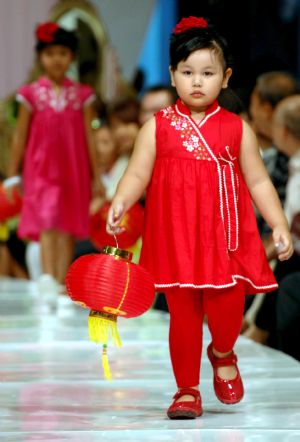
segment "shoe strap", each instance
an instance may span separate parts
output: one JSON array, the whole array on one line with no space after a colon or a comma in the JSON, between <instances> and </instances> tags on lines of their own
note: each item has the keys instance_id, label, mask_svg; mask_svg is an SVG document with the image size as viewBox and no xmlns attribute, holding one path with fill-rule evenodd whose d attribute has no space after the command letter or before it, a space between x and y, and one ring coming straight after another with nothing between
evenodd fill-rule
<instances>
[{"instance_id":1,"label":"shoe strap","mask_svg":"<svg viewBox=\"0 0 300 442\"><path fill-rule=\"evenodd\" d=\"M220 358L216 357L213 353L213 358L212 363L214 368L218 367L233 366L237 364L237 357L235 353L233 352L228 356L223 358Z\"/></svg>"},{"instance_id":2,"label":"shoe strap","mask_svg":"<svg viewBox=\"0 0 300 442\"><path fill-rule=\"evenodd\" d=\"M192 388L187 387L189 388L181 388L173 397L173 399L177 400L178 399L182 396L187 395L191 395L196 399L198 399L200 396L200 391Z\"/></svg>"}]
</instances>

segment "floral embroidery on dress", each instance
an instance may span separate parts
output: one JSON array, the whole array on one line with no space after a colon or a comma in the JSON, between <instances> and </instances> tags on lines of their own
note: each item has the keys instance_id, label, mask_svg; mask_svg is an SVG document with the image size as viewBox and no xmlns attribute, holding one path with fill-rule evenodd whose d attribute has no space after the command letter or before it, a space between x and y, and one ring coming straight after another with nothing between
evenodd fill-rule
<instances>
[{"instance_id":1,"label":"floral embroidery on dress","mask_svg":"<svg viewBox=\"0 0 300 442\"><path fill-rule=\"evenodd\" d=\"M170 124L177 130L181 132L180 137L183 139L182 144L188 152L193 153L194 157L198 160L206 160L211 161L211 157L202 143L199 136L195 135L195 132L192 126L188 123L186 119L177 114L171 106L163 109L163 116L168 119L171 120Z\"/></svg>"},{"instance_id":2,"label":"floral embroidery on dress","mask_svg":"<svg viewBox=\"0 0 300 442\"><path fill-rule=\"evenodd\" d=\"M36 107L38 111L44 111L48 107L52 108L55 112L61 112L67 107L77 110L81 107L79 96L79 89L73 86L67 87L62 87L59 94L56 93L54 89L36 83L33 86L33 92L36 98Z\"/></svg>"}]
</instances>

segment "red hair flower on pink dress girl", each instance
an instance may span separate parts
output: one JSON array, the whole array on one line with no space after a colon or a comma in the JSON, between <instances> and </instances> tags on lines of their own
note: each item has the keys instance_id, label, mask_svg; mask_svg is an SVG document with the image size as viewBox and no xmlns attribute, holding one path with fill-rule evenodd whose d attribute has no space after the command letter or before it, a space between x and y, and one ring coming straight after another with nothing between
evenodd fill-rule
<instances>
[{"instance_id":1,"label":"red hair flower on pink dress girl","mask_svg":"<svg viewBox=\"0 0 300 442\"><path fill-rule=\"evenodd\" d=\"M40 24L36 29L36 36L39 41L46 43L52 43L54 40L54 36L59 27L56 23L50 22L45 22L47 23Z\"/></svg>"},{"instance_id":2,"label":"red hair flower on pink dress girl","mask_svg":"<svg viewBox=\"0 0 300 442\"><path fill-rule=\"evenodd\" d=\"M174 35L175 34L179 34L184 32L192 28L205 28L209 27L207 22L204 18L200 17L189 16L191 17L186 17L181 19L181 21L177 24L173 30Z\"/></svg>"}]
</instances>

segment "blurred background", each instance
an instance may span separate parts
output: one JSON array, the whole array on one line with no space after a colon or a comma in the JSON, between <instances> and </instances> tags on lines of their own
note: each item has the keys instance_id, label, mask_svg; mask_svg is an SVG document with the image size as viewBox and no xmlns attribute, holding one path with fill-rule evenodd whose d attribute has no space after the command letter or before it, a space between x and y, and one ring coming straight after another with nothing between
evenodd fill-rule
<instances>
[{"instance_id":1,"label":"blurred background","mask_svg":"<svg viewBox=\"0 0 300 442\"><path fill-rule=\"evenodd\" d=\"M235 59L235 71L231 85L246 100L258 74L266 71L286 69L300 77L299 57L299 0L247 0L242 2L237 0L203 0L199 2L184 0L18 0L0 0L1 9L0 44L0 54L2 62L0 81L0 98L3 99L13 93L31 74L34 62L34 37L33 30L38 23L51 19L57 21L64 27L77 30L80 36L79 71L81 79L90 81L102 93L105 101L114 98L116 78L113 74L122 76L124 81L140 90L156 84L168 82L168 38L173 25L182 17L192 15L209 17L228 40Z\"/></svg>"}]
</instances>

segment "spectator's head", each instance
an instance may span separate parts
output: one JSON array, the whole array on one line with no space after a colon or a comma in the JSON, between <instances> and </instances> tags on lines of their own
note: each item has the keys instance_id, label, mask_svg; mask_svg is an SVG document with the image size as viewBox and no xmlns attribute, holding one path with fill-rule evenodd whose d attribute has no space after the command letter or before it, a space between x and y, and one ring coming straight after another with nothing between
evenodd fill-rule
<instances>
[{"instance_id":1,"label":"spectator's head","mask_svg":"<svg viewBox=\"0 0 300 442\"><path fill-rule=\"evenodd\" d=\"M250 114L252 121L253 127L258 136L261 136L271 140L272 136L272 118L275 107L284 98L297 93L297 83L295 78L289 73L273 71L274 72L268 72L260 75L257 79L255 87L251 95L250 104Z\"/></svg>"},{"instance_id":2,"label":"spectator's head","mask_svg":"<svg viewBox=\"0 0 300 442\"><path fill-rule=\"evenodd\" d=\"M108 112L108 121L110 126L117 146L117 150L119 155L130 154L133 148L136 137L139 129L138 123L139 103L134 99L129 98L113 105Z\"/></svg>"},{"instance_id":3,"label":"spectator's head","mask_svg":"<svg viewBox=\"0 0 300 442\"><path fill-rule=\"evenodd\" d=\"M141 126L147 121L157 112L163 108L173 104L176 100L177 97L174 89L167 86L157 85L146 90L144 93L140 103L139 122Z\"/></svg>"},{"instance_id":4,"label":"spectator's head","mask_svg":"<svg viewBox=\"0 0 300 442\"><path fill-rule=\"evenodd\" d=\"M104 172L110 169L114 162L116 158L116 144L111 130L107 124L104 124L94 131L95 144L96 148L96 157L97 165L100 170Z\"/></svg>"},{"instance_id":5,"label":"spectator's head","mask_svg":"<svg viewBox=\"0 0 300 442\"><path fill-rule=\"evenodd\" d=\"M278 149L287 155L291 156L300 149L300 93L286 98L279 102L274 111L272 126L272 130L273 140Z\"/></svg>"}]
</instances>

